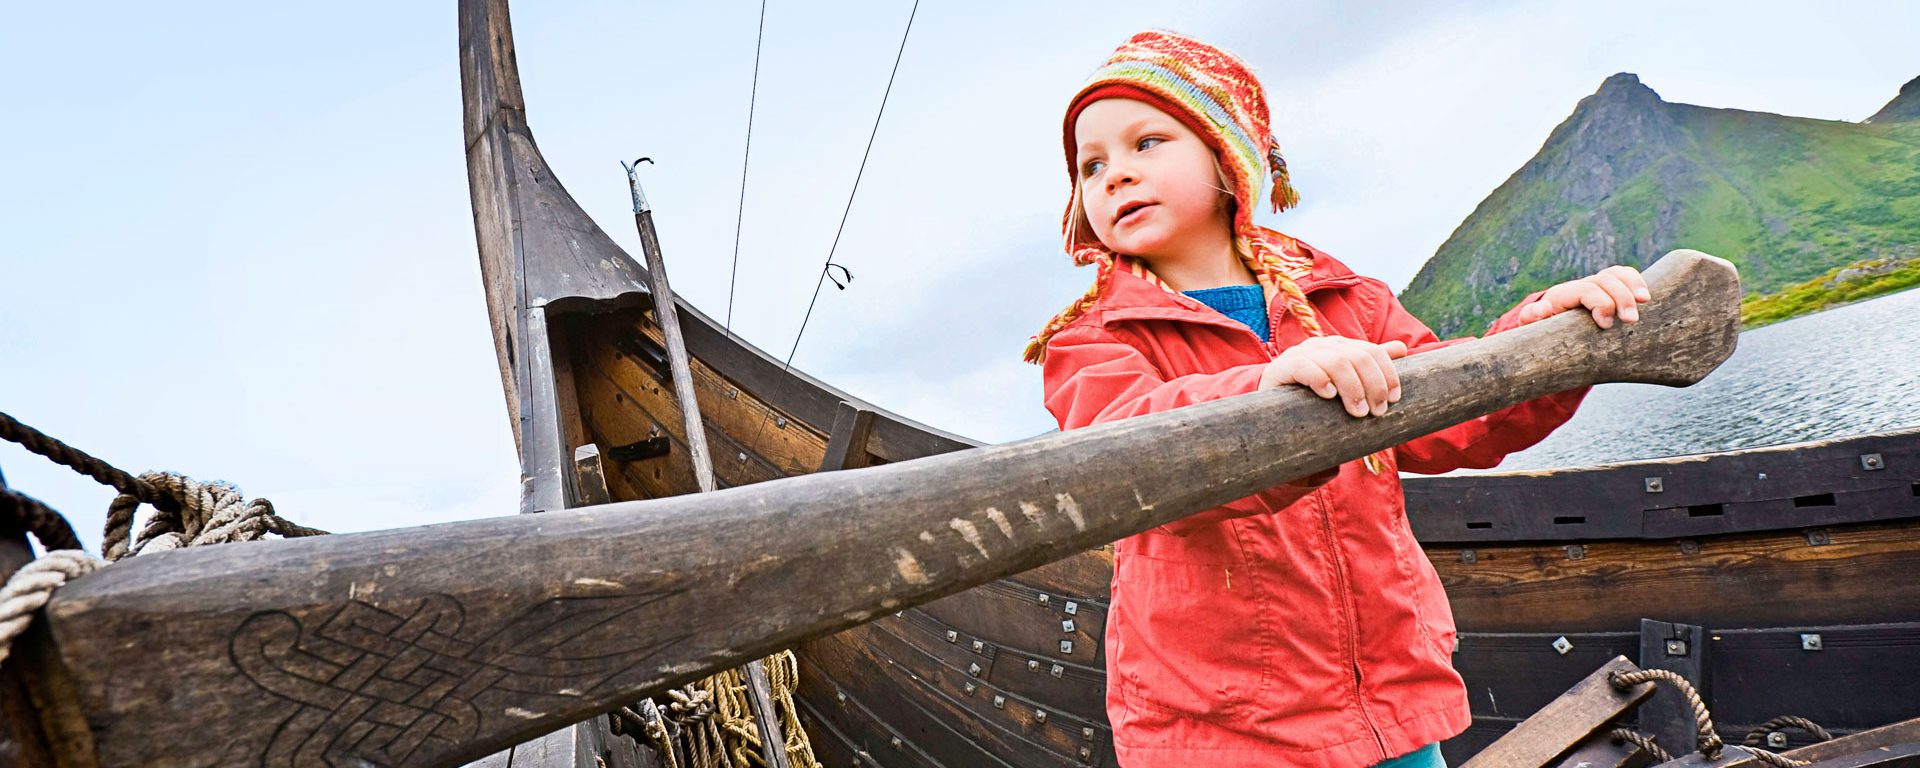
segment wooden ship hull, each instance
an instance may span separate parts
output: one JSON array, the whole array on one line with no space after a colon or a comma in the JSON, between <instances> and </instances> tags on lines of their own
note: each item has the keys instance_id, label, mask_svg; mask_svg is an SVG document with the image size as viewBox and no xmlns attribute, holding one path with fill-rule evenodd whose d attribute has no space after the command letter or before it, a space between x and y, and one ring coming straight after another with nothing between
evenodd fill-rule
<instances>
[{"instance_id":1,"label":"wooden ship hull","mask_svg":"<svg viewBox=\"0 0 1920 768\"><path fill-rule=\"evenodd\" d=\"M1840 735L1920 716L1920 549L1920 431L1565 471L1407 479L1408 514L1451 598L1460 633L1454 660L1470 691L1475 725L1443 746L1450 763L1461 763L1616 655L1685 674L1702 690L1719 723L1734 738L1778 714L1804 715ZM486 292L524 476L523 513L698 492L662 329L657 325L646 271L585 215L545 164L526 124L505 0L462 0L460 25L468 168ZM1110 766L1116 763L1105 713L1103 637L1112 551L1099 548L800 645L797 711L821 763L832 766ZM780 364L686 302L676 302L716 478L721 488L912 459L974 447L978 443L901 417ZM611 759L612 736L601 718L523 748L518 766L537 754L565 766ZM1636 726L1681 753L1691 741L1683 702L1662 693L1640 708Z\"/></svg>"}]
</instances>

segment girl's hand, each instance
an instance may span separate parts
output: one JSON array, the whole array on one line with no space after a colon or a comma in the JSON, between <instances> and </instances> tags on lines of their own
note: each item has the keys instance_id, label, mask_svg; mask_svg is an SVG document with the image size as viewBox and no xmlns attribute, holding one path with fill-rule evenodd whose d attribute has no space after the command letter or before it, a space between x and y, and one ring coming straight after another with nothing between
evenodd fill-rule
<instances>
[{"instance_id":1,"label":"girl's hand","mask_svg":"<svg viewBox=\"0 0 1920 768\"><path fill-rule=\"evenodd\" d=\"M1617 264L1589 277L1558 284L1548 289L1540 299L1522 308L1518 318L1522 326L1577 307L1584 307L1590 310L1595 321L1601 328L1612 328L1614 316L1625 322L1638 322L1637 304L1650 301L1650 295L1643 276L1632 267Z\"/></svg>"},{"instance_id":2,"label":"girl's hand","mask_svg":"<svg viewBox=\"0 0 1920 768\"><path fill-rule=\"evenodd\" d=\"M1408 347L1401 341L1392 341L1382 344L1335 336L1311 337L1288 349L1268 364L1263 373L1258 388L1264 390L1288 384L1303 385L1325 399L1340 396L1348 413L1355 417L1386 414L1389 404L1401 399L1401 385L1391 360L1406 356Z\"/></svg>"}]
</instances>

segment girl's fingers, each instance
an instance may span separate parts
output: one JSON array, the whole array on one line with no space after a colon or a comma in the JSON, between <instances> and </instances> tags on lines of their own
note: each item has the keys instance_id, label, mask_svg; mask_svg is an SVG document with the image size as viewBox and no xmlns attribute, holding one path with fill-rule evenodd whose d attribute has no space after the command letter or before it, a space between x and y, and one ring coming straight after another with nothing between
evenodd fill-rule
<instances>
[{"instance_id":1,"label":"girl's fingers","mask_svg":"<svg viewBox=\"0 0 1920 768\"><path fill-rule=\"evenodd\" d=\"M1338 395L1338 389L1323 369L1315 363L1308 362L1296 362L1291 368L1291 377L1294 382L1307 387L1318 396L1324 399L1331 399Z\"/></svg>"},{"instance_id":2,"label":"girl's fingers","mask_svg":"<svg viewBox=\"0 0 1920 768\"><path fill-rule=\"evenodd\" d=\"M1382 367L1391 367L1391 362L1384 359L1384 353L1374 349L1364 349L1350 359L1364 389L1361 395L1362 405L1367 411L1361 415L1382 415L1386 412L1388 387Z\"/></svg>"},{"instance_id":3,"label":"girl's fingers","mask_svg":"<svg viewBox=\"0 0 1920 768\"><path fill-rule=\"evenodd\" d=\"M1638 318L1636 303L1632 290L1618 274L1611 272L1605 272L1594 277L1591 281L1606 291L1614 305L1616 315L1624 322L1636 322Z\"/></svg>"},{"instance_id":4,"label":"girl's fingers","mask_svg":"<svg viewBox=\"0 0 1920 768\"><path fill-rule=\"evenodd\" d=\"M1614 303L1611 295L1604 289L1590 280L1581 280L1579 286L1581 305L1589 309L1596 323L1603 329L1611 328L1613 324Z\"/></svg>"},{"instance_id":5,"label":"girl's fingers","mask_svg":"<svg viewBox=\"0 0 1920 768\"><path fill-rule=\"evenodd\" d=\"M1389 359L1397 359L1405 357L1408 353L1408 348L1405 342L1393 340L1379 346L1386 351Z\"/></svg>"},{"instance_id":6,"label":"girl's fingers","mask_svg":"<svg viewBox=\"0 0 1920 768\"><path fill-rule=\"evenodd\" d=\"M1344 356L1331 356L1321 360L1321 365L1336 386L1345 408L1349 414L1355 417L1363 417L1368 415L1368 406L1365 400L1365 388L1352 362Z\"/></svg>"},{"instance_id":7,"label":"girl's fingers","mask_svg":"<svg viewBox=\"0 0 1920 768\"><path fill-rule=\"evenodd\" d=\"M1400 397L1400 389L1397 371L1386 347L1382 345L1369 345L1372 357L1381 375L1383 387L1375 403L1379 406L1375 415L1384 415L1388 404L1398 402Z\"/></svg>"}]
</instances>

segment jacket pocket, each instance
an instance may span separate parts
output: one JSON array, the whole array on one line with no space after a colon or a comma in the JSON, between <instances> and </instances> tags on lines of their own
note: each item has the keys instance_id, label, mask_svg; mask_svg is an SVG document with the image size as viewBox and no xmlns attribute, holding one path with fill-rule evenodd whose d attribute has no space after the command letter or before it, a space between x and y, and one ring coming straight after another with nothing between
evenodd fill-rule
<instances>
[{"instance_id":1,"label":"jacket pocket","mask_svg":"<svg viewBox=\"0 0 1920 768\"><path fill-rule=\"evenodd\" d=\"M1251 567L1179 562L1144 556L1127 558L1117 592L1125 597L1112 605L1108 631L1118 641L1109 645L1110 669L1132 703L1171 714L1212 719L1230 716L1261 695L1268 683L1274 633L1265 625L1273 610L1262 610L1266 596Z\"/></svg>"}]
</instances>

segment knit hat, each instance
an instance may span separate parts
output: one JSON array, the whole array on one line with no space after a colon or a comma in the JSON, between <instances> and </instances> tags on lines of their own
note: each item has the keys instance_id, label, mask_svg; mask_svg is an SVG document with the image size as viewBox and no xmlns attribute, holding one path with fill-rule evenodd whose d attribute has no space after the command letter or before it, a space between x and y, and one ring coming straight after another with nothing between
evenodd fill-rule
<instances>
[{"instance_id":1,"label":"knit hat","mask_svg":"<svg viewBox=\"0 0 1920 768\"><path fill-rule=\"evenodd\" d=\"M1029 362L1042 363L1048 338L1096 305L1112 271L1124 260L1128 270L1174 292L1138 260L1115 254L1098 240L1081 217L1074 123L1085 106L1104 98L1128 98L1145 102L1178 119L1213 149L1230 183L1235 203L1232 224L1235 236L1247 246L1240 258L1263 286L1269 302L1280 299L1311 336L1324 335L1310 305L1296 283L1311 271L1312 253L1291 238L1252 223L1253 204L1268 179L1273 185L1269 199L1276 212L1298 204L1285 162L1269 129L1269 113L1263 89L1249 67L1235 55L1192 38L1166 31L1146 31L1133 36L1112 54L1070 101L1063 124L1063 140L1071 191L1063 222L1064 247L1078 265L1098 264L1098 275L1088 293L1058 314L1030 341L1024 358Z\"/></svg>"}]
</instances>

